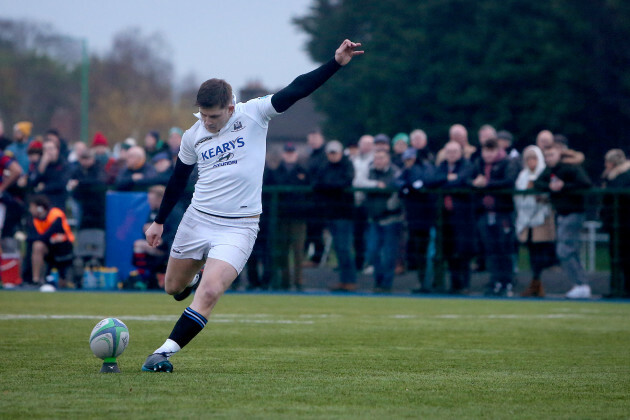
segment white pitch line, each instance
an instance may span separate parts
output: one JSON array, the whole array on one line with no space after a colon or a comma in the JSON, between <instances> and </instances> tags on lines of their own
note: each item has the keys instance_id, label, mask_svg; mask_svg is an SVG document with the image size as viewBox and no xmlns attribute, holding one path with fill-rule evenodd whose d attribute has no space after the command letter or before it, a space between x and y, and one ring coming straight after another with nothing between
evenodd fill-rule
<instances>
[{"instance_id":1,"label":"white pitch line","mask_svg":"<svg viewBox=\"0 0 630 420\"><path fill-rule=\"evenodd\" d=\"M472 319L476 318L497 319L553 319L576 318L581 318L585 316L581 314L572 314L566 313L568 314L500 314L478 315L466 315L452 314L436 315L435 318L452 319Z\"/></svg>"},{"instance_id":2,"label":"white pitch line","mask_svg":"<svg viewBox=\"0 0 630 420\"><path fill-rule=\"evenodd\" d=\"M240 323L263 324L313 324L315 321L309 321L285 319L259 319L268 317L268 315L259 314L247 315L227 315L216 315L210 318L208 322L223 323ZM82 315L60 314L56 315L38 314L0 314L0 321L19 320L63 320L67 319L84 320L100 320L108 317L107 316L97 315ZM178 320L180 316L170 315L148 315L144 316L130 315L115 315L115 317L125 321L167 322L174 322Z\"/></svg>"}]
</instances>

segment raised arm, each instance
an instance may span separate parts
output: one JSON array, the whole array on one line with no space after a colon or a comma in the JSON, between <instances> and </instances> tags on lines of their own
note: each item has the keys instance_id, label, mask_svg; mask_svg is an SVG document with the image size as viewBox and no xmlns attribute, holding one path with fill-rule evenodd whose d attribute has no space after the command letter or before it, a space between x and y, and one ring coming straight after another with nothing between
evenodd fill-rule
<instances>
[{"instance_id":1,"label":"raised arm","mask_svg":"<svg viewBox=\"0 0 630 420\"><path fill-rule=\"evenodd\" d=\"M277 112L284 112L296 102L301 99L308 96L323 84L343 66L349 63L353 57L365 53L361 50L356 50L362 45L345 39L335 53L335 57L318 68L310 72L297 77L293 82L272 96L271 101L274 108Z\"/></svg>"}]
</instances>

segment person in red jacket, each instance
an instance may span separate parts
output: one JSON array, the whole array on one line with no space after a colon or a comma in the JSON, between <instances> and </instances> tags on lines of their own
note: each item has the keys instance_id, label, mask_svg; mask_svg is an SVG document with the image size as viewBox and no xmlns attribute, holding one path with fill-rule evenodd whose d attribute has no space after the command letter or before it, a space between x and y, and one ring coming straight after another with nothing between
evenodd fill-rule
<instances>
[{"instance_id":1,"label":"person in red jacket","mask_svg":"<svg viewBox=\"0 0 630 420\"><path fill-rule=\"evenodd\" d=\"M29 228L27 240L32 243L32 254L31 259L33 278L35 284L45 285L43 273L46 264L49 270L56 267L59 272L59 286L64 287L68 284L68 276L73 257L73 243L75 239L67 220L65 213L60 208L52 207L48 198L42 195L35 195L29 199L29 211L33 218ZM53 285L47 285L48 290Z\"/></svg>"}]
</instances>

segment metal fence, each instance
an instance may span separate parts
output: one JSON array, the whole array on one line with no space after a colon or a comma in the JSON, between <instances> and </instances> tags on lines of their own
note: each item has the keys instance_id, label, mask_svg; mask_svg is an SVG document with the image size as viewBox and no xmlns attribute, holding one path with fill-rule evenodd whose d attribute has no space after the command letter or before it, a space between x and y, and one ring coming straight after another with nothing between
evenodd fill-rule
<instances>
[{"instance_id":1,"label":"metal fence","mask_svg":"<svg viewBox=\"0 0 630 420\"><path fill-rule=\"evenodd\" d=\"M610 274L610 296L621 296L624 292L624 279L621 265L625 257L630 259L630 255L625 255L624 235L629 229L630 222L625 222L626 212L630 210L626 202L630 201L630 190L593 188L569 193L583 197L585 220L580 236L582 244L581 261L585 269L591 273L596 271ZM321 203L316 202L317 196L310 187L265 186L263 190L264 213L261 217L261 225L265 225L258 240L265 242L265 249L269 254L266 263L271 265L271 271L274 272L277 259L274 254L278 249L279 226L292 218L303 220L308 224L314 220L324 221L334 219L338 203L328 202L323 213ZM433 214L435 261L433 272L434 282L438 286L443 285L447 277L443 242L445 222L444 197L456 195L465 198L471 205L471 210L476 218L480 213L479 203L484 195L502 196L527 195L542 195L540 191L533 190L523 191L506 190L482 191L470 189L432 189L417 192L425 195L433 207ZM391 195L400 192L393 189L358 189L354 188L345 190L350 198L358 193ZM297 201L303 201L302 211L291 214L285 207L287 203L293 204ZM309 212L309 207L317 208L320 213ZM476 229L473 224L469 230ZM471 232L460 232L464 235ZM410 216L405 214L405 220Z\"/></svg>"}]
</instances>

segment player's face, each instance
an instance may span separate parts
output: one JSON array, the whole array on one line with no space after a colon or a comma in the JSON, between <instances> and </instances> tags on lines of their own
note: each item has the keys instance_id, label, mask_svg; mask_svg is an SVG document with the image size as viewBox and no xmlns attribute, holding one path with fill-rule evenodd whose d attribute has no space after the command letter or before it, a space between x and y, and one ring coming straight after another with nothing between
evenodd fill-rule
<instances>
[{"instance_id":1,"label":"player's face","mask_svg":"<svg viewBox=\"0 0 630 420\"><path fill-rule=\"evenodd\" d=\"M199 110L204 127L210 132L215 133L219 132L226 124L232 115L234 111L234 105L230 105L224 108L217 106L210 108L206 108L200 107Z\"/></svg>"}]
</instances>

